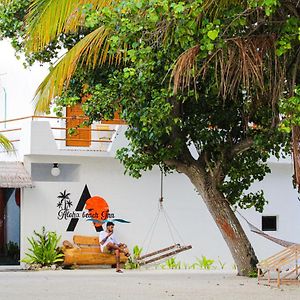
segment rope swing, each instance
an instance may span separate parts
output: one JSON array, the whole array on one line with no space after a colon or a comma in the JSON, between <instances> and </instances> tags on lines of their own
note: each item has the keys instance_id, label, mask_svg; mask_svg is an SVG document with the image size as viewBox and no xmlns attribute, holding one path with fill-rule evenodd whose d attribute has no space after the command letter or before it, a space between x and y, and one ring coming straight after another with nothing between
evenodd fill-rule
<instances>
[{"instance_id":1,"label":"rope swing","mask_svg":"<svg viewBox=\"0 0 300 300\"><path fill-rule=\"evenodd\" d=\"M168 257L173 256L181 252L188 250L193 247L190 245L185 246L182 238L173 223L170 217L169 217L163 204L164 202L163 192L164 184L163 179L164 181L164 176L163 171L161 171L160 186L160 196L159 200L158 211L150 228L143 242L142 248L149 236L149 241L146 250L147 253L151 244L153 237L158 221L162 216L165 221L170 235L170 236L174 244L170 246L148 253L139 257L137 260L140 265L144 265L155 262L159 261ZM175 232L183 245L177 243L173 232Z\"/></svg>"}]
</instances>

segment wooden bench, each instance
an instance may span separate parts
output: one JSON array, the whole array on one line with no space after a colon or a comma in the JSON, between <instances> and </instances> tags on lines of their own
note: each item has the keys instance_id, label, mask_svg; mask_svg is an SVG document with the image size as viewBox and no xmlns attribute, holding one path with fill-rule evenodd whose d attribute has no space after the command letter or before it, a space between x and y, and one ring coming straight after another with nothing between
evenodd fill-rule
<instances>
[{"instance_id":1,"label":"wooden bench","mask_svg":"<svg viewBox=\"0 0 300 300\"><path fill-rule=\"evenodd\" d=\"M99 238L96 236L89 236L73 235L73 243L66 241L63 242L64 264L65 266L78 265L112 265L116 263L116 258L114 254L108 254L100 252ZM121 252L120 259L120 263L125 263L129 259Z\"/></svg>"},{"instance_id":2,"label":"wooden bench","mask_svg":"<svg viewBox=\"0 0 300 300\"><path fill-rule=\"evenodd\" d=\"M288 247L274 255L262 261L257 264L258 272L258 285L263 279L267 280L267 285L271 285L272 282L275 282L278 288L283 283L295 283L299 284L300 268L300 244L295 244ZM272 278L273 273L275 273L275 277Z\"/></svg>"}]
</instances>

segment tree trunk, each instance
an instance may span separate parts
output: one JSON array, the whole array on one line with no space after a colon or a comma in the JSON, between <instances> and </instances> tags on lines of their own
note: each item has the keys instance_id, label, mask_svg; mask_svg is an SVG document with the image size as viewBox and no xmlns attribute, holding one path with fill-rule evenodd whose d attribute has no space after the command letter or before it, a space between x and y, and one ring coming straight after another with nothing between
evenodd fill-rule
<instances>
[{"instance_id":1,"label":"tree trunk","mask_svg":"<svg viewBox=\"0 0 300 300\"><path fill-rule=\"evenodd\" d=\"M195 165L182 168L177 168L179 172L181 172L187 175L202 197L207 207L223 236L229 248L237 267L238 275L246 276L252 271L256 269L256 265L258 261L254 251L244 231L226 199L222 193L218 191L214 182L213 178L211 178L199 168L198 169Z\"/></svg>"}]
</instances>

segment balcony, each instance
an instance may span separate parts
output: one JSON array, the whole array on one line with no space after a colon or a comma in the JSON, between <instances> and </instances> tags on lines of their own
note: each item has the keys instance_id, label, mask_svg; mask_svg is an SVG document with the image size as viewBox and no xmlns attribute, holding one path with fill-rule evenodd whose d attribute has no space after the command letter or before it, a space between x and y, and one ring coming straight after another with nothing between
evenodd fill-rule
<instances>
[{"instance_id":1,"label":"balcony","mask_svg":"<svg viewBox=\"0 0 300 300\"><path fill-rule=\"evenodd\" d=\"M121 120L116 119L111 121L96 122L88 127L79 126L87 119L82 117L62 117L60 118L52 116L29 116L25 117L3 121L0 121L0 133L2 134L12 142L15 148L15 154L20 160L25 155L61 155L84 156L114 156L117 148L127 143L124 135L125 127L125 123ZM3 150L0 156L7 155ZM75 132L69 135L70 129Z\"/></svg>"}]
</instances>

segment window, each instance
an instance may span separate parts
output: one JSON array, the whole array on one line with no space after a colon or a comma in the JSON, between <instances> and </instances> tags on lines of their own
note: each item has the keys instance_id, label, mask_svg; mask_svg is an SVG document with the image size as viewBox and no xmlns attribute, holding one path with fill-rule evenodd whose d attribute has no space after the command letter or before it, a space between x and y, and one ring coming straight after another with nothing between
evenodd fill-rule
<instances>
[{"instance_id":1,"label":"window","mask_svg":"<svg viewBox=\"0 0 300 300\"><path fill-rule=\"evenodd\" d=\"M262 231L277 231L277 216L262 216Z\"/></svg>"}]
</instances>

